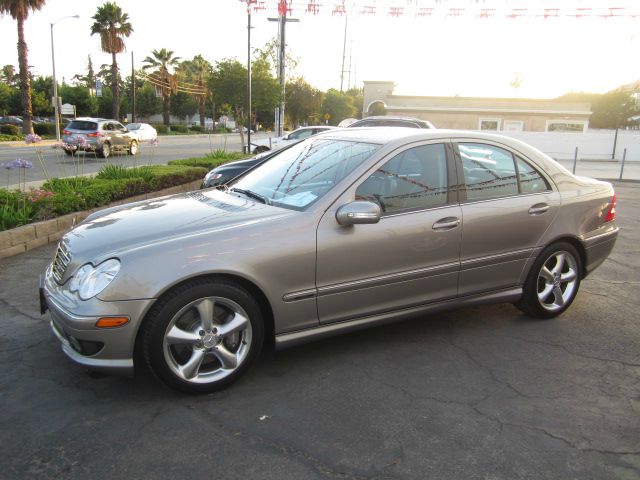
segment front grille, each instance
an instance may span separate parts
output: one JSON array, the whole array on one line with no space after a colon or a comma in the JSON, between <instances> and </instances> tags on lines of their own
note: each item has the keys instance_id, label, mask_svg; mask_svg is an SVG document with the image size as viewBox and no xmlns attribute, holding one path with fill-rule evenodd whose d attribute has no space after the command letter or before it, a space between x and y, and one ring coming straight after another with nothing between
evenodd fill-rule
<instances>
[{"instance_id":1,"label":"front grille","mask_svg":"<svg viewBox=\"0 0 640 480\"><path fill-rule=\"evenodd\" d=\"M60 242L57 249L53 262L52 267L52 274L54 278L58 283L62 283L62 279L67 268L71 260L71 256L63 242Z\"/></svg>"}]
</instances>

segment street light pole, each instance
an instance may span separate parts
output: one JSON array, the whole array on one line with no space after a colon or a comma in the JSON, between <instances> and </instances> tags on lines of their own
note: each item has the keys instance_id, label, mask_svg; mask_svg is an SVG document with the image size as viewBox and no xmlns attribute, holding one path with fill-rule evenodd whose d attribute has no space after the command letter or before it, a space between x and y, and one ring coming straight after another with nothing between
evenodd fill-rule
<instances>
[{"instance_id":1,"label":"street light pole","mask_svg":"<svg viewBox=\"0 0 640 480\"><path fill-rule=\"evenodd\" d=\"M60 131L60 117L56 77L55 64L54 41L53 29L55 24L60 21L69 18L73 18L77 19L81 17L78 15L71 16L66 16L58 19L50 24L51 36L51 46L53 78L53 93L54 113L55 117L56 139L59 142L61 138Z\"/></svg>"}]
</instances>

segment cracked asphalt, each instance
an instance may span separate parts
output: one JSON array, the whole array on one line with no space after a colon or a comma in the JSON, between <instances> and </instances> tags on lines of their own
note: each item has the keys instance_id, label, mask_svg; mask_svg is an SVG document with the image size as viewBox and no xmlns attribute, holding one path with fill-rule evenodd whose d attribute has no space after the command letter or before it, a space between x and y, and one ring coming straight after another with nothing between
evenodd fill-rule
<instances>
[{"instance_id":1,"label":"cracked asphalt","mask_svg":"<svg viewBox=\"0 0 640 480\"><path fill-rule=\"evenodd\" d=\"M640 479L640 183L615 183L618 199L617 218L622 231L612 257L584 282L572 307L558 319L543 321L527 318L511 305L485 306L432 315L264 355L245 377L225 391L205 396L187 396L165 389L144 372L135 378L109 377L90 378L83 369L67 360L37 309L37 279L54 253L52 245L0 262L0 478L111 479L115 478L404 479Z\"/></svg>"}]
</instances>

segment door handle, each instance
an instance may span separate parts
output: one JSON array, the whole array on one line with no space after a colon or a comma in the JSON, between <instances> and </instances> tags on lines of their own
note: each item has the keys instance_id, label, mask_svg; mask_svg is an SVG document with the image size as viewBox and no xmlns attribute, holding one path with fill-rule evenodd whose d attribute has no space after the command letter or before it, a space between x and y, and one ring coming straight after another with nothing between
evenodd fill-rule
<instances>
[{"instance_id":1,"label":"door handle","mask_svg":"<svg viewBox=\"0 0 640 480\"><path fill-rule=\"evenodd\" d=\"M533 205L528 211L528 213L532 215L537 215L542 214L548 211L550 207L548 204L544 203L540 203Z\"/></svg>"},{"instance_id":2,"label":"door handle","mask_svg":"<svg viewBox=\"0 0 640 480\"><path fill-rule=\"evenodd\" d=\"M448 230L452 229L456 227L460 224L460 219L456 217L447 217L442 219L441 219L436 222L432 225L432 229L436 231L441 231Z\"/></svg>"}]
</instances>

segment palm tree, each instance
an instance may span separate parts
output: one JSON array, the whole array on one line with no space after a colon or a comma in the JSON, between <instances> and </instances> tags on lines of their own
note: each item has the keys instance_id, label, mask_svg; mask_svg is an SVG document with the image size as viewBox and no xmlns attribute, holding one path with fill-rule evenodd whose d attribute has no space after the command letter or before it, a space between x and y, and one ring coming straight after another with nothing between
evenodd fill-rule
<instances>
[{"instance_id":1,"label":"palm tree","mask_svg":"<svg viewBox=\"0 0 640 480\"><path fill-rule=\"evenodd\" d=\"M39 10L45 5L45 0L0 0L0 13L5 14L9 14L13 19L17 20L18 34L18 52L19 64L20 86L22 100L23 118L23 133L28 134L33 133L30 77L27 57L28 49L24 35L24 24L30 12Z\"/></svg>"},{"instance_id":2,"label":"palm tree","mask_svg":"<svg viewBox=\"0 0 640 480\"><path fill-rule=\"evenodd\" d=\"M121 8L117 6L115 2L107 2L102 6L98 8L96 14L92 17L94 22L91 28L91 35L100 34L101 48L104 52L112 54L111 77L112 107L112 115L114 119L119 120L119 111L120 99L118 67L116 57L117 54L123 52L125 48L124 38L130 36L133 31L128 15L122 12Z\"/></svg>"},{"instance_id":3,"label":"palm tree","mask_svg":"<svg viewBox=\"0 0 640 480\"><path fill-rule=\"evenodd\" d=\"M169 68L179 65L180 57L174 57L174 51L163 49L151 51L153 57L147 56L143 61L143 70L155 69L154 76L155 80L160 84L162 90L163 104L163 122L166 126L170 124L170 115L171 95L176 89L176 81Z\"/></svg>"},{"instance_id":4,"label":"palm tree","mask_svg":"<svg viewBox=\"0 0 640 480\"><path fill-rule=\"evenodd\" d=\"M200 55L196 55L192 60L188 60L181 63L177 73L185 80L198 87L195 88L207 93L195 95L198 99L199 109L200 125L204 127L205 123L205 114L206 98L208 94L208 90L206 87L208 80L211 76L213 68L211 64Z\"/></svg>"}]
</instances>

